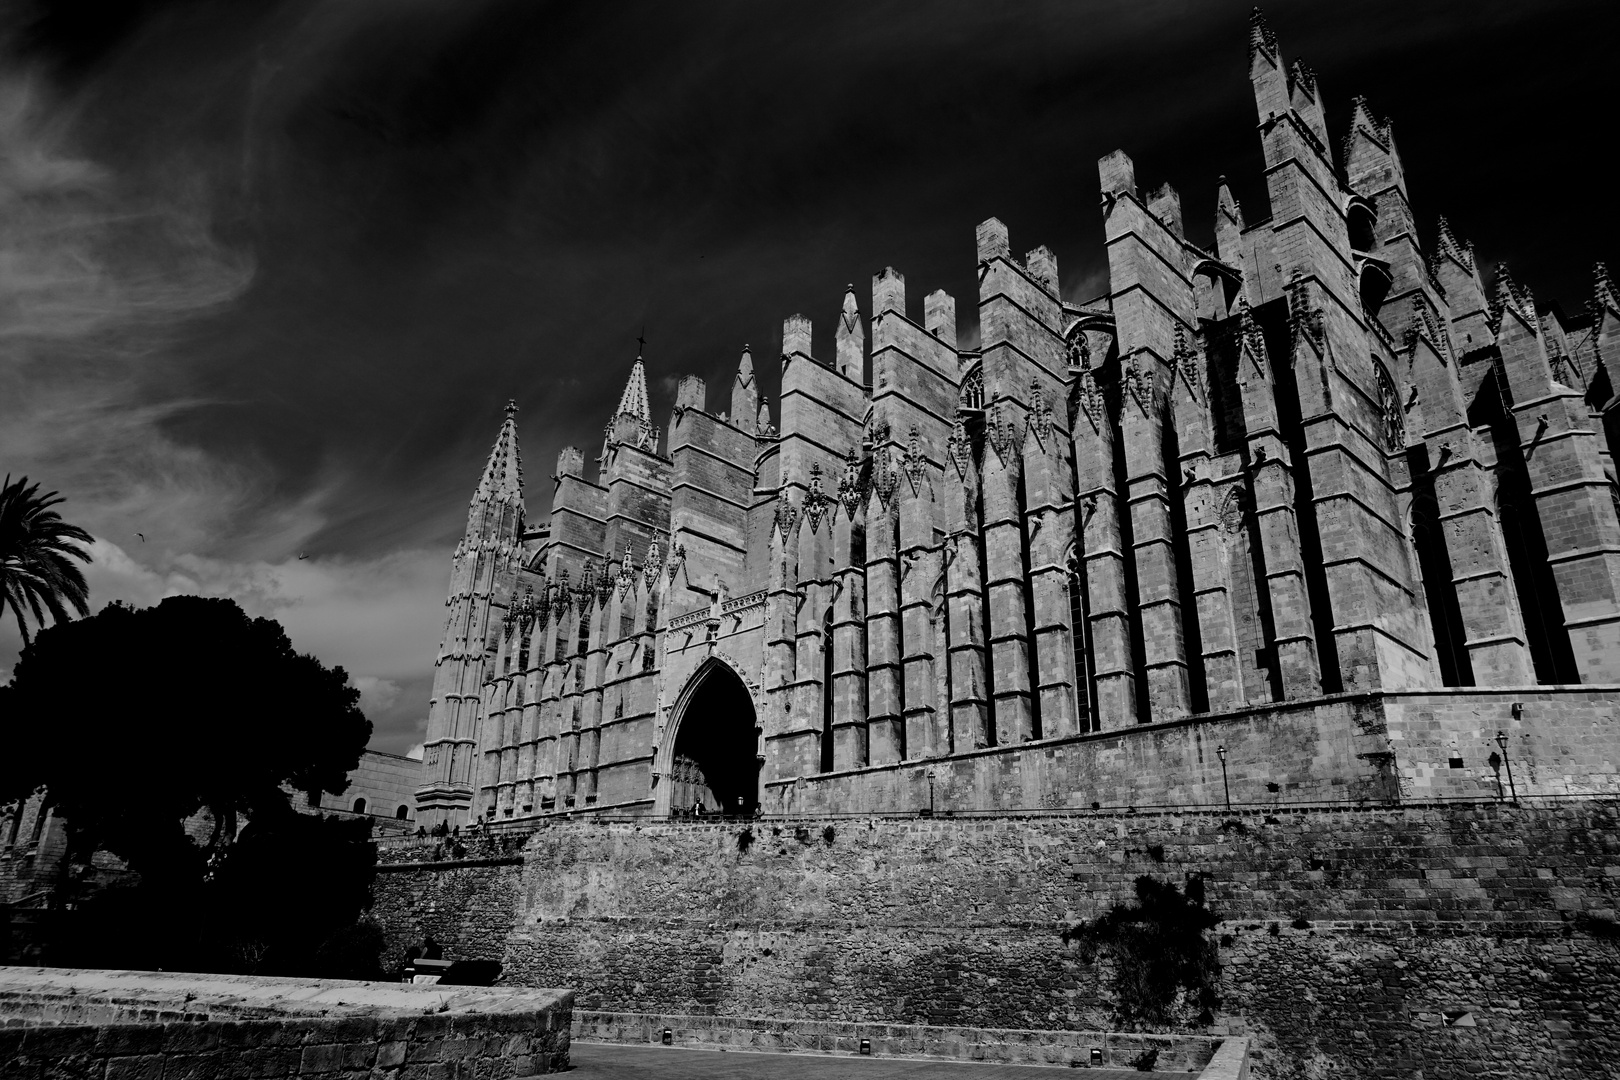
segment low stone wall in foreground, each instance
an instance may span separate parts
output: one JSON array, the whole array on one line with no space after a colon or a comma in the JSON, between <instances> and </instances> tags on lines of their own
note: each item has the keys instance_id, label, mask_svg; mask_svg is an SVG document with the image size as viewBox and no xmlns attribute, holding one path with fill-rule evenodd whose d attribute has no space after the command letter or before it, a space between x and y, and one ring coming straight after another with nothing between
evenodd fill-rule
<instances>
[{"instance_id":1,"label":"low stone wall in foreground","mask_svg":"<svg viewBox=\"0 0 1620 1080\"><path fill-rule=\"evenodd\" d=\"M245 1077L310 1080L504 1080L567 1069L572 1007L571 991L415 986L401 984L147 972L0 967L0 1080L232 1080Z\"/></svg>"}]
</instances>

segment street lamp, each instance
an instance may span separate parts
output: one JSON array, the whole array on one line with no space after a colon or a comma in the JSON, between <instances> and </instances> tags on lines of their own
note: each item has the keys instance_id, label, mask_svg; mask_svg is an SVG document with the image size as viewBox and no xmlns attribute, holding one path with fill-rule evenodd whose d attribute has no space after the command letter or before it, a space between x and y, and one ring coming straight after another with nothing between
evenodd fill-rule
<instances>
[{"instance_id":1,"label":"street lamp","mask_svg":"<svg viewBox=\"0 0 1620 1080\"><path fill-rule=\"evenodd\" d=\"M1511 798L1515 805L1517 801L1516 790L1511 765L1507 752L1509 741L1507 734L1499 729L1495 741L1501 749L1504 763L1507 769Z\"/></svg>"},{"instance_id":2,"label":"street lamp","mask_svg":"<svg viewBox=\"0 0 1620 1080\"><path fill-rule=\"evenodd\" d=\"M1226 763L1227 749L1222 745L1218 745L1216 751L1222 770L1226 810L1231 811L1230 793Z\"/></svg>"}]
</instances>

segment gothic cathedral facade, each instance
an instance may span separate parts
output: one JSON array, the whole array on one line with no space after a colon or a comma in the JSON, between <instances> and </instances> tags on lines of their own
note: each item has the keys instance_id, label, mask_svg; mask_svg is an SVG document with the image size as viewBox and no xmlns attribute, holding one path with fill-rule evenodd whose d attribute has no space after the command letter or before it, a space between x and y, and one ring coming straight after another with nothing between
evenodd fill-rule
<instances>
[{"instance_id":1,"label":"gothic cathedral facade","mask_svg":"<svg viewBox=\"0 0 1620 1080\"><path fill-rule=\"evenodd\" d=\"M800 315L784 321L778 430L745 349L725 408L712 411L702 379L682 380L665 435L655 427L639 355L590 477L580 449L560 453L549 520L528 521L513 410L501 428L456 550L417 800L422 823L534 821L557 814L968 812L1423 799L1502 794L1572 793L1620 789L1620 498L1616 485L1620 296L1600 265L1590 306L1576 318L1537 303L1501 266L1487 277L1446 223L1421 243L1391 127L1357 100L1348 136L1334 144L1313 72L1285 61L1258 13L1249 48L1270 216L1247 219L1223 181L1217 194L1213 250L1187 240L1179 195L1166 185L1144 195L1123 152L1099 162L1109 290L1081 304L1064 300L1055 259L1044 246L1015 258L1006 227L993 218L977 228L979 346L959 346L955 300L939 290L910 303L900 273L876 275L867 312L851 286L827 350Z\"/></svg>"}]
</instances>

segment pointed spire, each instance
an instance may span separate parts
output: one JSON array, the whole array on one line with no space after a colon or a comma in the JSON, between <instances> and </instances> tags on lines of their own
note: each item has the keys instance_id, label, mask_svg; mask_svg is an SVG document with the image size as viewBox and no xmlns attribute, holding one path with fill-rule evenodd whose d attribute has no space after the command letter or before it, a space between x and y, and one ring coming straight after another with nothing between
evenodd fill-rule
<instances>
[{"instance_id":1,"label":"pointed spire","mask_svg":"<svg viewBox=\"0 0 1620 1080\"><path fill-rule=\"evenodd\" d=\"M1353 112L1351 126L1352 135L1357 129L1363 130L1388 150L1388 120L1380 121L1372 112L1365 96L1357 95L1353 100Z\"/></svg>"},{"instance_id":2,"label":"pointed spire","mask_svg":"<svg viewBox=\"0 0 1620 1080\"><path fill-rule=\"evenodd\" d=\"M1599 315L1606 309L1620 313L1620 296L1604 262L1598 262L1595 267L1595 301Z\"/></svg>"},{"instance_id":3,"label":"pointed spire","mask_svg":"<svg viewBox=\"0 0 1620 1080\"><path fill-rule=\"evenodd\" d=\"M1506 263L1502 262L1497 265L1493 298L1492 303L1498 314L1510 306L1528 323L1535 327L1533 299L1528 289L1519 286L1512 277Z\"/></svg>"},{"instance_id":4,"label":"pointed spire","mask_svg":"<svg viewBox=\"0 0 1620 1080\"><path fill-rule=\"evenodd\" d=\"M1471 273L1475 270L1472 249L1459 240L1453 231L1447 219L1442 215L1439 219L1437 248L1440 256L1451 258Z\"/></svg>"},{"instance_id":5,"label":"pointed spire","mask_svg":"<svg viewBox=\"0 0 1620 1080\"><path fill-rule=\"evenodd\" d=\"M1226 177L1222 174L1218 179L1218 214L1234 223L1241 229L1244 221L1240 206L1232 192Z\"/></svg>"},{"instance_id":6,"label":"pointed spire","mask_svg":"<svg viewBox=\"0 0 1620 1080\"><path fill-rule=\"evenodd\" d=\"M865 337L853 284L847 286L838 326L835 333L836 370L859 383L862 378L864 370Z\"/></svg>"},{"instance_id":7,"label":"pointed spire","mask_svg":"<svg viewBox=\"0 0 1620 1080\"><path fill-rule=\"evenodd\" d=\"M515 418L518 408L515 401L509 401L505 411L506 415L478 486L474 501L505 501L522 502L522 476L515 422Z\"/></svg>"},{"instance_id":8,"label":"pointed spire","mask_svg":"<svg viewBox=\"0 0 1620 1080\"><path fill-rule=\"evenodd\" d=\"M759 404L756 422L756 433L762 436L774 436L776 433L772 422L768 399L762 397Z\"/></svg>"},{"instance_id":9,"label":"pointed spire","mask_svg":"<svg viewBox=\"0 0 1620 1080\"><path fill-rule=\"evenodd\" d=\"M1241 237L1244 227L1244 221L1241 209L1232 192L1225 176L1218 177L1217 210L1215 225L1216 253L1219 258L1235 265L1241 257Z\"/></svg>"},{"instance_id":10,"label":"pointed spire","mask_svg":"<svg viewBox=\"0 0 1620 1080\"><path fill-rule=\"evenodd\" d=\"M1290 69L1289 75L1292 85L1314 99L1317 95L1315 71L1301 59L1296 58Z\"/></svg>"},{"instance_id":11,"label":"pointed spire","mask_svg":"<svg viewBox=\"0 0 1620 1080\"><path fill-rule=\"evenodd\" d=\"M650 425L650 409L644 364L638 347L638 354L634 362L617 411L616 415L633 417Z\"/></svg>"},{"instance_id":12,"label":"pointed spire","mask_svg":"<svg viewBox=\"0 0 1620 1080\"><path fill-rule=\"evenodd\" d=\"M1252 11L1250 22L1250 45L1251 53L1260 51L1275 59L1278 53L1277 40L1261 8L1257 6Z\"/></svg>"},{"instance_id":13,"label":"pointed spire","mask_svg":"<svg viewBox=\"0 0 1620 1080\"><path fill-rule=\"evenodd\" d=\"M758 390L749 346L745 344L734 381L731 397L730 419L733 424L746 431L758 433Z\"/></svg>"}]
</instances>

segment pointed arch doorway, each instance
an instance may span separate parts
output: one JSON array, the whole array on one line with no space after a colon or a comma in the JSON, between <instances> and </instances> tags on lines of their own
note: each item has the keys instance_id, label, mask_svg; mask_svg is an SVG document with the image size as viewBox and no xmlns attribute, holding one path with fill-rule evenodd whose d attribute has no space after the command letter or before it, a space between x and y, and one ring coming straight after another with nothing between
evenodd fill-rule
<instances>
[{"instance_id":1,"label":"pointed arch doorway","mask_svg":"<svg viewBox=\"0 0 1620 1080\"><path fill-rule=\"evenodd\" d=\"M659 808L671 816L690 814L699 806L704 814L753 814L759 806L759 772L757 721L753 698L746 684L729 665L711 657L691 676L676 703L669 731L660 754L668 801Z\"/></svg>"}]
</instances>

